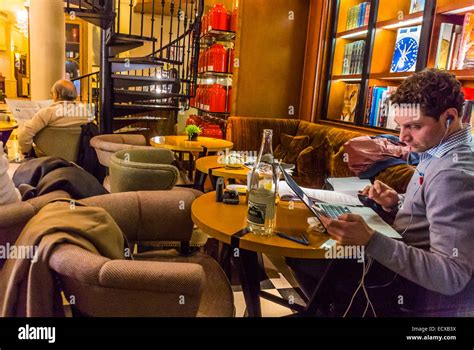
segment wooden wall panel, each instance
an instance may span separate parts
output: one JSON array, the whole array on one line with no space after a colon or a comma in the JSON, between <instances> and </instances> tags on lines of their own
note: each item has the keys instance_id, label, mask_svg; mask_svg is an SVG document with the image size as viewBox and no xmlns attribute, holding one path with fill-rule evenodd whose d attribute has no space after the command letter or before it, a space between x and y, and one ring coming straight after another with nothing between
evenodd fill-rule
<instances>
[{"instance_id":1,"label":"wooden wall panel","mask_svg":"<svg viewBox=\"0 0 474 350\"><path fill-rule=\"evenodd\" d=\"M298 118L304 62L308 19L310 0L245 0L240 2L239 15L241 20L236 52L240 65L234 85L235 103L232 115L242 116ZM290 107L294 107L294 115L290 114ZM294 20L290 18L294 13Z\"/></svg>"},{"instance_id":2,"label":"wooden wall panel","mask_svg":"<svg viewBox=\"0 0 474 350\"><path fill-rule=\"evenodd\" d=\"M326 52L328 41L328 33L327 22L330 16L329 0L311 0L307 37L304 72L301 93L300 112L299 117L303 120L315 122L322 108L322 98L325 87L323 83L325 80L325 68L327 63Z\"/></svg>"}]
</instances>

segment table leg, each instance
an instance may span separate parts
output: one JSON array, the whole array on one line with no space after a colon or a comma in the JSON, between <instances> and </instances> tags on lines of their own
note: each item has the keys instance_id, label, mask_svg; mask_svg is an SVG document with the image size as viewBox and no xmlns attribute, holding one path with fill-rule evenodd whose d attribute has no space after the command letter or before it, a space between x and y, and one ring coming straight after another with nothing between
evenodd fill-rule
<instances>
[{"instance_id":1,"label":"table leg","mask_svg":"<svg viewBox=\"0 0 474 350\"><path fill-rule=\"evenodd\" d=\"M212 169L210 169L209 172L209 177L212 187L213 190L216 190L216 185L217 179L218 177L212 175Z\"/></svg>"},{"instance_id":2,"label":"table leg","mask_svg":"<svg viewBox=\"0 0 474 350\"><path fill-rule=\"evenodd\" d=\"M191 151L190 153L189 151L189 157L188 172L188 176L190 181L193 181L193 174L194 160L194 156Z\"/></svg>"},{"instance_id":3,"label":"table leg","mask_svg":"<svg viewBox=\"0 0 474 350\"><path fill-rule=\"evenodd\" d=\"M241 283L249 317L261 317L260 292L260 273L258 256L256 252L248 251L243 249L239 249L239 256L236 258L232 252L233 259L237 259L240 268L239 268Z\"/></svg>"},{"instance_id":4,"label":"table leg","mask_svg":"<svg viewBox=\"0 0 474 350\"><path fill-rule=\"evenodd\" d=\"M230 246L229 245L219 241L218 257L217 261L224 271L228 278L231 283L232 283L232 267L231 256L232 250Z\"/></svg>"},{"instance_id":5,"label":"table leg","mask_svg":"<svg viewBox=\"0 0 474 350\"><path fill-rule=\"evenodd\" d=\"M204 192L204 187L207 176L207 174L203 173L200 171L196 169L195 175L194 188Z\"/></svg>"},{"instance_id":6,"label":"table leg","mask_svg":"<svg viewBox=\"0 0 474 350\"><path fill-rule=\"evenodd\" d=\"M301 317L307 316L310 317L314 317L321 301L327 293L326 286L327 286L326 279L328 275L331 270L335 260L330 260L326 268L310 298L304 311L294 316Z\"/></svg>"}]
</instances>

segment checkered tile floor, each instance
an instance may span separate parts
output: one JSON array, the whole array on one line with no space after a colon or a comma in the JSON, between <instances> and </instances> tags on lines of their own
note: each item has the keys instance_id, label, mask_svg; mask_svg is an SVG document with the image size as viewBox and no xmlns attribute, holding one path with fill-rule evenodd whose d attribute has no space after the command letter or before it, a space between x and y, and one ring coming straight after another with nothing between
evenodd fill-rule
<instances>
[{"instance_id":1,"label":"checkered tile floor","mask_svg":"<svg viewBox=\"0 0 474 350\"><path fill-rule=\"evenodd\" d=\"M302 305L306 304L300 296L302 293L297 284L294 280L289 269L286 265L283 258L263 255L266 274L270 278L261 282L261 289L276 296L284 298L288 303L292 302ZM263 318L264 317L280 317L290 315L294 312L290 309L260 297ZM232 287L234 294L234 304L236 308L236 317L244 317L246 309L243 293L240 285L233 285Z\"/></svg>"}]
</instances>

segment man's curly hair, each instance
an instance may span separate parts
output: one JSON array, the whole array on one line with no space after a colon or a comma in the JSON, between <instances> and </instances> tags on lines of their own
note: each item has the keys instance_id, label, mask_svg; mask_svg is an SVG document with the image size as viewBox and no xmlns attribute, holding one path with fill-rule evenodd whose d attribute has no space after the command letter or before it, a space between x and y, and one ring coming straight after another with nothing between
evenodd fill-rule
<instances>
[{"instance_id":1,"label":"man's curly hair","mask_svg":"<svg viewBox=\"0 0 474 350\"><path fill-rule=\"evenodd\" d=\"M457 109L459 115L462 115L463 105L465 101L463 92L461 90L461 84L454 75L439 69L430 68L414 74L406 79L399 87L394 94L390 97L390 101L394 104L419 104L422 113L426 116L432 117L439 120L441 114L449 108L453 108Z\"/></svg>"}]
</instances>

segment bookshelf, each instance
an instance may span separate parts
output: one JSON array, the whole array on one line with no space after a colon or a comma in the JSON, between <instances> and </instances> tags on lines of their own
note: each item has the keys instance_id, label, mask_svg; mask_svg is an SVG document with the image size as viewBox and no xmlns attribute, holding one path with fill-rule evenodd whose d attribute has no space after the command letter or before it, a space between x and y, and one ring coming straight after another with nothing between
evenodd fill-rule
<instances>
[{"instance_id":1,"label":"bookshelf","mask_svg":"<svg viewBox=\"0 0 474 350\"><path fill-rule=\"evenodd\" d=\"M474 13L474 3L470 0L425 0L421 8L414 9L414 0L330 0L332 16L328 22L329 44L326 49L327 61L322 113L317 122L362 131L397 133L396 126L381 112L382 103L372 105L371 96L377 101L386 99L401 82L412 74L425 68L437 66L438 46L443 23L453 23L452 28L463 25L466 13ZM408 61L394 58L395 46L414 40L419 44L417 54L410 55ZM450 72L456 75L464 87L470 88L474 87L474 66L467 69L455 69L448 67ZM354 10L358 19L356 28L347 28L354 16ZM371 7L362 15L360 9ZM362 51L356 45L363 45ZM354 71L354 65L359 68ZM455 52L454 45L451 51Z\"/></svg>"}]
</instances>

